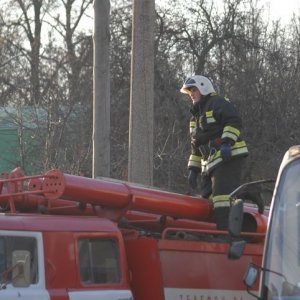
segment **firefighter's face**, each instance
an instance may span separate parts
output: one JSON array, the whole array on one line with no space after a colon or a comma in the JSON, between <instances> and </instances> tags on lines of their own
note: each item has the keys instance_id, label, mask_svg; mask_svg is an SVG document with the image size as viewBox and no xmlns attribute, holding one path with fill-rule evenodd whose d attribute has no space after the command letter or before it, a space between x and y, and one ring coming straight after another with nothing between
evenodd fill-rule
<instances>
[{"instance_id":1,"label":"firefighter's face","mask_svg":"<svg viewBox=\"0 0 300 300\"><path fill-rule=\"evenodd\" d=\"M201 96L200 92L197 87L191 87L189 90L189 95L194 104L200 101L201 100Z\"/></svg>"}]
</instances>

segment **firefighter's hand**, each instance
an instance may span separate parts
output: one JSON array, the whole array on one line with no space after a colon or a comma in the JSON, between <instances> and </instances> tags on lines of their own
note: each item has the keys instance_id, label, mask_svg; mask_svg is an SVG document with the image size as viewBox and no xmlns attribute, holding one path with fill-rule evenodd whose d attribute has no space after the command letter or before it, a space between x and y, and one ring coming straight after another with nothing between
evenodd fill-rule
<instances>
[{"instance_id":1,"label":"firefighter's hand","mask_svg":"<svg viewBox=\"0 0 300 300\"><path fill-rule=\"evenodd\" d=\"M229 144L223 143L221 146L220 153L221 151L221 156L223 160L223 161L227 161L230 160L231 156L231 146Z\"/></svg>"},{"instance_id":2,"label":"firefighter's hand","mask_svg":"<svg viewBox=\"0 0 300 300\"><path fill-rule=\"evenodd\" d=\"M197 187L197 181L198 171L197 171L194 169L189 169L188 180L189 184L192 189L196 189Z\"/></svg>"}]
</instances>

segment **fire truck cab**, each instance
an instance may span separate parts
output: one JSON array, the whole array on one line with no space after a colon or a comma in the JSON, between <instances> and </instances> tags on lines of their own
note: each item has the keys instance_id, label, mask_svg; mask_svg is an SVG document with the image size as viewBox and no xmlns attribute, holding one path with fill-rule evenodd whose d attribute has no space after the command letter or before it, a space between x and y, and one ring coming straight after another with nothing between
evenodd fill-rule
<instances>
[{"instance_id":1,"label":"fire truck cab","mask_svg":"<svg viewBox=\"0 0 300 300\"><path fill-rule=\"evenodd\" d=\"M108 220L95 217L87 218L77 217L26 215L0 215L0 222L0 299L10 300L23 299L29 300L36 299L42 300L55 299L92 299L131 300L132 296L128 283L127 265L122 237L115 224Z\"/></svg>"}]
</instances>

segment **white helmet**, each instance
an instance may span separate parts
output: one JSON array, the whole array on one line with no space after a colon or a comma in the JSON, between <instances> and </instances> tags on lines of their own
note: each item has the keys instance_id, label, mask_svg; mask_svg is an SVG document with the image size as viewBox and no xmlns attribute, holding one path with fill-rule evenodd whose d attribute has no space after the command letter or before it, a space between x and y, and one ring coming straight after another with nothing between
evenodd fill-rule
<instances>
[{"instance_id":1,"label":"white helmet","mask_svg":"<svg viewBox=\"0 0 300 300\"><path fill-rule=\"evenodd\" d=\"M199 75L195 75L193 76L188 78L184 83L181 89L179 90L183 93L188 94L189 92L189 88L193 87L193 86L197 87L201 94L204 96L209 94L215 92L215 90L210 80L206 77Z\"/></svg>"}]
</instances>

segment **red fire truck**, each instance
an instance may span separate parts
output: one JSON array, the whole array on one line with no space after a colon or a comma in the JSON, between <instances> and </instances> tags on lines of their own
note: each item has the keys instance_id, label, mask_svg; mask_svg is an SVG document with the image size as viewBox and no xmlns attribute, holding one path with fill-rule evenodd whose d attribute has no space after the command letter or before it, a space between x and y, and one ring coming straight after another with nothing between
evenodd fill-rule
<instances>
[{"instance_id":1,"label":"red fire truck","mask_svg":"<svg viewBox=\"0 0 300 300\"><path fill-rule=\"evenodd\" d=\"M266 213L260 213L254 205L244 206L244 235L247 239L243 257L238 260L230 260L227 255L230 242L230 237L226 231L217 231L212 219L213 208L210 201L199 197L173 193L126 182L107 179L95 179L65 174L57 170L52 170L43 175L33 176L24 176L18 168L1 176L0 184L0 299L11 300L35 299L78 300L243 300L252 298L244 289L242 277L246 267L250 263L261 264L264 239L268 218Z\"/></svg>"}]
</instances>

